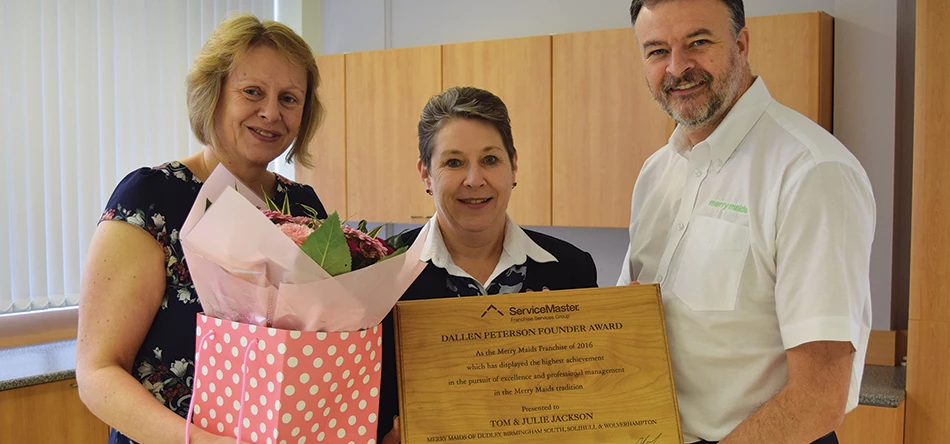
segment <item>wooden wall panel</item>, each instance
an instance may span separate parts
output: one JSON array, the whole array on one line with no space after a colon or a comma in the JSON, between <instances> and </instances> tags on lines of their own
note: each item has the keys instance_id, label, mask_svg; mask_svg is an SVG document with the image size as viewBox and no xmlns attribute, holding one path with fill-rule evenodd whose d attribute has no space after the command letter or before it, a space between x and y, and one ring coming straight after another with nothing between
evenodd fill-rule
<instances>
[{"instance_id":1,"label":"wooden wall panel","mask_svg":"<svg viewBox=\"0 0 950 444\"><path fill-rule=\"evenodd\" d=\"M75 379L71 379L0 392L0 441L7 443L54 443L99 444L107 442L110 429L90 412L80 400Z\"/></svg>"},{"instance_id":2,"label":"wooden wall panel","mask_svg":"<svg viewBox=\"0 0 950 444\"><path fill-rule=\"evenodd\" d=\"M775 100L803 114L830 131L832 126L833 80L833 18L824 13L815 12L799 14L751 17L746 20L750 35L750 63L753 74L761 76Z\"/></svg>"},{"instance_id":3,"label":"wooden wall panel","mask_svg":"<svg viewBox=\"0 0 950 444\"><path fill-rule=\"evenodd\" d=\"M553 226L625 227L629 224L631 192L645 158L667 143L673 128L672 120L655 103L645 83L640 53L631 28L555 35L553 39L553 155L552 159L553 175Z\"/></svg>"},{"instance_id":4,"label":"wooden wall panel","mask_svg":"<svg viewBox=\"0 0 950 444\"><path fill-rule=\"evenodd\" d=\"M346 85L347 209L353 220L365 219L376 222L423 223L433 214L434 206L417 171L418 149L417 125L422 110L430 97L441 92L441 46L429 46L345 54Z\"/></svg>"},{"instance_id":5,"label":"wooden wall panel","mask_svg":"<svg viewBox=\"0 0 950 444\"><path fill-rule=\"evenodd\" d=\"M905 441L909 444L929 444L946 443L950 432L950 354L950 323L944 322L925 321L910 319L909 325L906 405L907 403Z\"/></svg>"},{"instance_id":6,"label":"wooden wall panel","mask_svg":"<svg viewBox=\"0 0 950 444\"><path fill-rule=\"evenodd\" d=\"M456 44L443 46L443 89L455 86L473 86L488 90L499 96L508 108L512 126L512 131L519 160L519 169L517 175L518 187L513 191L508 211L515 222L522 225L551 225L551 36L534 37Z\"/></svg>"},{"instance_id":7,"label":"wooden wall panel","mask_svg":"<svg viewBox=\"0 0 950 444\"><path fill-rule=\"evenodd\" d=\"M946 443L950 431L950 338L950 228L950 152L946 130L950 122L950 86L947 82L950 72L950 29L946 25L950 20L950 3L945 0L916 0L916 27L913 190L911 240L907 397L907 409L905 442L916 444Z\"/></svg>"},{"instance_id":8,"label":"wooden wall panel","mask_svg":"<svg viewBox=\"0 0 950 444\"><path fill-rule=\"evenodd\" d=\"M343 54L315 56L320 71L322 83L318 90L322 102L326 111L324 121L311 141L309 146L313 161L313 168L307 168L297 164L295 168L295 177L298 182L312 185L328 212L338 211L342 220L348 217L346 202L346 139L345 66Z\"/></svg>"},{"instance_id":9,"label":"wooden wall panel","mask_svg":"<svg viewBox=\"0 0 950 444\"><path fill-rule=\"evenodd\" d=\"M903 444L905 403L895 408L880 407L861 405L847 414L843 423L836 431L840 444Z\"/></svg>"}]
</instances>

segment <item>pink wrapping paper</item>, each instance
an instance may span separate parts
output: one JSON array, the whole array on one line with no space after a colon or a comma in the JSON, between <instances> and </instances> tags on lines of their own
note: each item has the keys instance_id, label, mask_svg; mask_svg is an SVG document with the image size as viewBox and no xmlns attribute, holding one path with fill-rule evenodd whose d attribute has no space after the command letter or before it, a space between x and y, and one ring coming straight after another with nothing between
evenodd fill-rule
<instances>
[{"instance_id":1,"label":"pink wrapping paper","mask_svg":"<svg viewBox=\"0 0 950 444\"><path fill-rule=\"evenodd\" d=\"M222 166L218 166L203 186L181 231L181 241L192 277L205 313L218 318L304 331L355 331L373 327L380 323L402 294L425 267L426 263L419 260L422 242L415 243L406 253L359 270L334 277L328 275L260 212L263 202ZM214 202L209 208L205 209L207 200Z\"/></svg>"}]
</instances>

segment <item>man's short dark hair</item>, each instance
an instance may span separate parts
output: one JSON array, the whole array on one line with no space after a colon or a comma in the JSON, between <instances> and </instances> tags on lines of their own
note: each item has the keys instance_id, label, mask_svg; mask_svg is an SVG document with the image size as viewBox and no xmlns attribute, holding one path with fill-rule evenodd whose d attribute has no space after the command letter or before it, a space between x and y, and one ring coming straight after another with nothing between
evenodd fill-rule
<instances>
[{"instance_id":1,"label":"man's short dark hair","mask_svg":"<svg viewBox=\"0 0 950 444\"><path fill-rule=\"evenodd\" d=\"M745 17L743 0L721 0L727 7L730 13L734 35L738 36L740 32L745 26ZM651 8L666 0L633 0L630 7L631 23L635 26L636 21L641 9L645 6Z\"/></svg>"}]
</instances>

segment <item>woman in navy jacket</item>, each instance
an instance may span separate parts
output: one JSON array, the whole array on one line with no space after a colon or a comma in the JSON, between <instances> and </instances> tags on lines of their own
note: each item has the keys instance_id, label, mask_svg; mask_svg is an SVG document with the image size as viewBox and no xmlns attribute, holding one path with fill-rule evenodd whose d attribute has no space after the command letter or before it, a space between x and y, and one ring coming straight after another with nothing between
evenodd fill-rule
<instances>
[{"instance_id":1,"label":"woman in navy jacket","mask_svg":"<svg viewBox=\"0 0 950 444\"><path fill-rule=\"evenodd\" d=\"M507 214L507 206L516 182L518 156L514 146L507 108L499 98L490 92L471 87L454 87L430 99L423 111L418 127L420 155L417 166L427 193L433 196L436 210L434 215L424 227L404 233L403 239L407 244L415 241L424 242L421 257L428 265L400 300L412 300L596 287L596 269L591 255L566 242L540 233L520 228ZM399 443L397 385L392 314L384 322L383 362L378 435L381 444ZM418 238L424 228L425 238Z\"/></svg>"}]
</instances>

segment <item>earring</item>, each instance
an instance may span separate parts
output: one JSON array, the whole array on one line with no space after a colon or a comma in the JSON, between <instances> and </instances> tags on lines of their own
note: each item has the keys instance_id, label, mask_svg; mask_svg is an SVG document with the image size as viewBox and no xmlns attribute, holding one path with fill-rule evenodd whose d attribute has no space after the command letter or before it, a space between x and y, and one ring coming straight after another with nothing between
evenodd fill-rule
<instances>
[{"instance_id":1,"label":"earring","mask_svg":"<svg viewBox=\"0 0 950 444\"><path fill-rule=\"evenodd\" d=\"M514 189L517 185L519 183L515 182L514 182L512 186L512 189Z\"/></svg>"},{"instance_id":2,"label":"earring","mask_svg":"<svg viewBox=\"0 0 950 444\"><path fill-rule=\"evenodd\" d=\"M433 194L431 190L427 188L426 191L426 192L428 195L432 195Z\"/></svg>"}]
</instances>

